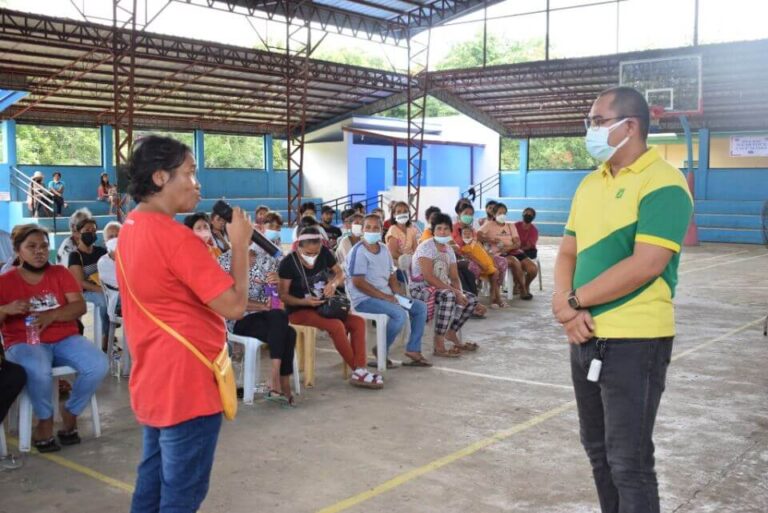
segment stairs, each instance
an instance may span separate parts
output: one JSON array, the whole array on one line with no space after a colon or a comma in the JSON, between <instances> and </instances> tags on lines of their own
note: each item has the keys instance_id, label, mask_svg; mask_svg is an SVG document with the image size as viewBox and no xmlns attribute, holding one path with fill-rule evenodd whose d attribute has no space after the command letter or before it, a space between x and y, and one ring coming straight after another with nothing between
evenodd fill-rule
<instances>
[{"instance_id":1,"label":"stairs","mask_svg":"<svg viewBox=\"0 0 768 513\"><path fill-rule=\"evenodd\" d=\"M717 242L759 244L763 244L762 227L762 216L763 201L711 200L696 200L695 205L695 217L698 227L699 239L704 242Z\"/></svg>"}]
</instances>

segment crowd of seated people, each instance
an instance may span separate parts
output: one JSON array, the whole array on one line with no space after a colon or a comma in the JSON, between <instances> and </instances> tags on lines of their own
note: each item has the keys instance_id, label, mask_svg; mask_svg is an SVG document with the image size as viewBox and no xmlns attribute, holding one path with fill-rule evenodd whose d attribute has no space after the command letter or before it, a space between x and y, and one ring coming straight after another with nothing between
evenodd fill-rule
<instances>
[{"instance_id":1,"label":"crowd of seated people","mask_svg":"<svg viewBox=\"0 0 768 513\"><path fill-rule=\"evenodd\" d=\"M337 213L329 206L321 206L319 220L315 203L302 203L290 251L280 260L253 243L249 252L249 283L246 315L240 320L226 322L231 333L259 338L269 347L271 363L266 398L290 405L295 403L290 381L297 335L292 325L314 327L327 333L345 364L351 368L351 385L379 390L385 384L382 376L366 369L385 357L387 369L396 366L388 351L405 329L403 366L428 367L433 366L422 350L422 340L427 326L433 325L433 357L455 358L478 349L478 344L463 339L460 332L470 318L483 318L487 312L478 295L487 282L491 309L508 307L501 294L508 268L514 277L515 289L522 299L531 299L530 284L536 276L538 230L533 224L536 212L528 207L518 223L506 219L507 206L491 200L486 206L485 217L477 219L472 201L462 198L456 203L454 219L433 206L426 209L423 229L416 223L406 202L390 202L388 218L378 207L366 214L364 205L358 203L340 213L341 225L333 224ZM48 307L35 298L8 295L14 287L3 286L0 303L7 362L17 362L26 373L27 387L34 387L33 406L41 422L35 432L35 445L42 451L59 449L59 444L77 443L76 418L105 373L103 354L92 350L93 344L82 338L82 324L78 325L86 300L100 307L104 327L109 325L108 313L120 308L115 259L120 223L108 223L103 232L104 246L97 244L97 223L86 209L75 212L70 219L71 233L60 246L57 259L70 270L63 275L65 267L43 265L41 247L47 249L47 234L40 227L24 227L12 236L15 259L5 280L16 280L19 292L31 291L41 277L53 283ZM53 437L48 372L48 366L71 361L67 351L77 355L79 373L58 440ZM215 214L200 212L187 216L184 221L227 274L232 264L226 221ZM386 315L386 356L373 353L374 361L367 361L365 321L354 312ZM253 227L279 247L284 224L281 215L262 205L256 208ZM37 311L47 353L27 352L26 335L19 330L26 314ZM352 308L342 319L325 316L319 307L340 293L349 299ZM102 287L116 293L105 298ZM49 317L48 310L63 312ZM106 346L106 329L101 345Z\"/></svg>"}]
</instances>

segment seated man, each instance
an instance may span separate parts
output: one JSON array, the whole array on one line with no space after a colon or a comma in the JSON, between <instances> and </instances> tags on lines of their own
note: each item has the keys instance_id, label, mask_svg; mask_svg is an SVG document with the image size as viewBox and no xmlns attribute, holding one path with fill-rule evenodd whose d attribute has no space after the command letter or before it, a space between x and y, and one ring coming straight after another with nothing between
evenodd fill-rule
<instances>
[{"instance_id":1,"label":"seated man","mask_svg":"<svg viewBox=\"0 0 768 513\"><path fill-rule=\"evenodd\" d=\"M328 237L331 250L335 250L338 240L342 235L341 229L332 224L335 213L332 207L326 205L322 207L321 214L321 221L320 225L325 231Z\"/></svg>"},{"instance_id":2,"label":"seated man","mask_svg":"<svg viewBox=\"0 0 768 513\"><path fill-rule=\"evenodd\" d=\"M381 243L382 220L378 215L370 214L364 218L363 233L363 240L355 245L347 258L348 279L347 281L349 293L354 309L359 312L374 314L384 314L388 316L386 339L388 351L397 336L403 328L407 318L410 317L411 331L405 354L412 361L403 365L426 367L432 366L421 353L421 340L425 327L427 315L426 304L419 300L408 300L403 286L399 283L393 270L393 260L385 245ZM410 308L402 307L397 295L406 303L410 303ZM393 364L387 357L387 368L393 368ZM377 358L386 356L377 354L374 347L374 354Z\"/></svg>"},{"instance_id":3,"label":"seated man","mask_svg":"<svg viewBox=\"0 0 768 513\"><path fill-rule=\"evenodd\" d=\"M320 223L316 221L317 215L315 203L311 202L305 202L300 205L299 210L299 215L296 226L294 227L293 234L293 241L296 242L300 230L309 226L313 226L317 228L322 236L326 241L329 239L328 234ZM311 218L315 223L310 222L307 218Z\"/></svg>"},{"instance_id":4,"label":"seated man","mask_svg":"<svg viewBox=\"0 0 768 513\"><path fill-rule=\"evenodd\" d=\"M346 262L346 257L352 249L361 239L363 232L363 222L364 216L356 212L352 212L348 219L350 223L351 231L339 241L336 250L336 257L339 262Z\"/></svg>"}]
</instances>

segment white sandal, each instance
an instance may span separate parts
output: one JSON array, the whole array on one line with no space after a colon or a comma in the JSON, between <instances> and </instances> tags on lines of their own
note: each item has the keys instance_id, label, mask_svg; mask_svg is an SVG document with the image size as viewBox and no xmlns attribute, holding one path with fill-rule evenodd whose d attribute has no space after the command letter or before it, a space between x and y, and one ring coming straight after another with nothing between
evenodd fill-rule
<instances>
[{"instance_id":1,"label":"white sandal","mask_svg":"<svg viewBox=\"0 0 768 513\"><path fill-rule=\"evenodd\" d=\"M370 373L364 369L356 369L352 374L349 381L351 385L365 388L376 389L381 389L384 385L383 378L379 375Z\"/></svg>"}]
</instances>

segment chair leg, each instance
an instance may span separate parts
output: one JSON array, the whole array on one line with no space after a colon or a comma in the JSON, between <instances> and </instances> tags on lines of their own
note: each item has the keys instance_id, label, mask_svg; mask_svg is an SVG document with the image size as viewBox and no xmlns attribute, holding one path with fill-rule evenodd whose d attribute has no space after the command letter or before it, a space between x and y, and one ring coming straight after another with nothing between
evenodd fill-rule
<instances>
[{"instance_id":1,"label":"chair leg","mask_svg":"<svg viewBox=\"0 0 768 513\"><path fill-rule=\"evenodd\" d=\"M59 379L63 378L54 376L52 380L52 398L53 414L54 422L61 420L61 414L59 404L60 399L59 388Z\"/></svg>"},{"instance_id":2,"label":"chair leg","mask_svg":"<svg viewBox=\"0 0 768 513\"><path fill-rule=\"evenodd\" d=\"M297 355L295 351L293 361L293 372L294 390L297 395L301 395L301 384L299 364L299 360Z\"/></svg>"},{"instance_id":3,"label":"chair leg","mask_svg":"<svg viewBox=\"0 0 768 513\"><path fill-rule=\"evenodd\" d=\"M254 387L255 382L256 362L258 355L259 347L254 348L249 344L244 344L244 351L243 382L244 392L243 399L244 403L249 405L253 404L255 392Z\"/></svg>"},{"instance_id":4,"label":"chair leg","mask_svg":"<svg viewBox=\"0 0 768 513\"><path fill-rule=\"evenodd\" d=\"M114 341L115 329L115 323L110 322L108 334L107 347L107 356L110 363L110 372L113 372L112 366L113 362L115 365L114 374L120 381L120 360L115 360L113 357L113 353L115 349L113 341Z\"/></svg>"},{"instance_id":5,"label":"chair leg","mask_svg":"<svg viewBox=\"0 0 768 513\"><path fill-rule=\"evenodd\" d=\"M386 342L386 334L388 321L388 317L386 321L377 322L377 355L378 353L377 362L378 371L381 375L386 371L387 365L386 365L388 354Z\"/></svg>"},{"instance_id":6,"label":"chair leg","mask_svg":"<svg viewBox=\"0 0 768 513\"><path fill-rule=\"evenodd\" d=\"M6 442L5 427L4 423L0 422L0 457L6 457L8 454L7 446Z\"/></svg>"},{"instance_id":7,"label":"chair leg","mask_svg":"<svg viewBox=\"0 0 768 513\"><path fill-rule=\"evenodd\" d=\"M514 298L514 277L511 270L508 269L505 278L507 290L507 299L511 302Z\"/></svg>"},{"instance_id":8,"label":"chair leg","mask_svg":"<svg viewBox=\"0 0 768 513\"><path fill-rule=\"evenodd\" d=\"M22 452L31 452L32 427L32 418L33 414L31 402L25 389L20 396L19 413L19 450Z\"/></svg>"},{"instance_id":9,"label":"chair leg","mask_svg":"<svg viewBox=\"0 0 768 513\"><path fill-rule=\"evenodd\" d=\"M539 291L543 291L542 273L541 266L539 259L537 257L536 262L538 272Z\"/></svg>"},{"instance_id":10,"label":"chair leg","mask_svg":"<svg viewBox=\"0 0 768 513\"><path fill-rule=\"evenodd\" d=\"M125 327L124 324L121 328L121 347L123 351L122 358L123 362L122 367L123 376L129 376L132 361L127 342L125 331Z\"/></svg>"},{"instance_id":11,"label":"chair leg","mask_svg":"<svg viewBox=\"0 0 768 513\"><path fill-rule=\"evenodd\" d=\"M101 435L101 427L99 409L95 392L91 398L91 409L93 428L94 437L98 439Z\"/></svg>"}]
</instances>

